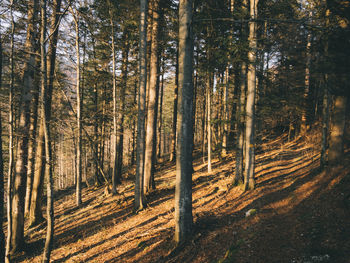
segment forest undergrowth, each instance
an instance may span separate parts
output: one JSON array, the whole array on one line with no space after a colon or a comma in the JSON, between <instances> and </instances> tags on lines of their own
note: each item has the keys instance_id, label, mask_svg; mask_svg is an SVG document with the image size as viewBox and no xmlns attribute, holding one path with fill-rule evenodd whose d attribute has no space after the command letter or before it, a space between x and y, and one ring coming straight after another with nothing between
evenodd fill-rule
<instances>
[{"instance_id":1,"label":"forest undergrowth","mask_svg":"<svg viewBox=\"0 0 350 263\"><path fill-rule=\"evenodd\" d=\"M256 190L244 192L241 186L231 187L235 163L234 156L229 155L223 159L214 159L212 173L208 174L201 157L194 160L193 189L193 213L195 228L192 239L177 248L173 240L174 228L174 209L175 165L166 162L159 164L155 178L157 189L147 197L148 207L135 215L133 209L134 179L132 169L125 177L122 185L118 187L119 194L114 196L105 194L104 187L96 188L92 187L83 189L83 205L77 209L75 205L74 190L63 192L56 196L55 209L55 239L52 254L52 262L288 262L350 262L350 152L346 151L344 162L337 167L320 169L319 161L318 136L309 134L288 142L287 136L283 135L271 141L262 144L256 157ZM16 262L40 262L45 233L45 227L27 230L27 251L16 259Z\"/></svg>"}]
</instances>

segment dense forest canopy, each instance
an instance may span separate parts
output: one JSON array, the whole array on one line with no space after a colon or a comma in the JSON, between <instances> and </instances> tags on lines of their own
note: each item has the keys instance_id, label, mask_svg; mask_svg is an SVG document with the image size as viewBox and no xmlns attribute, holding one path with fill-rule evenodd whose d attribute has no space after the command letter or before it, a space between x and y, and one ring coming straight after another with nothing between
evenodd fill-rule
<instances>
[{"instance_id":1,"label":"dense forest canopy","mask_svg":"<svg viewBox=\"0 0 350 263\"><path fill-rule=\"evenodd\" d=\"M223 1L173 0L3 0L0 4L0 98L1 122L0 161L1 225L7 226L6 235L1 230L0 257L8 261L25 247L25 226L34 227L48 221L43 261L49 262L54 236L54 192L74 187L77 208L82 206L82 188L103 186L112 195L124 194L118 190L125 180L132 178L134 185L134 209L136 213L145 209L148 200L157 187L155 175L160 164L175 163L176 175L175 204L175 241L181 244L191 237L193 230L192 201L192 186L193 160L200 157L211 174L213 158L224 160L233 154L236 166L231 175L231 187L243 187L244 191L251 191L256 187L255 176L256 163L255 156L263 151L262 144L285 133L290 141L316 129L319 136L320 167L324 168L341 162L346 146L346 122L349 115L350 77L350 2L346 0L227 0Z\"/></svg>"}]
</instances>

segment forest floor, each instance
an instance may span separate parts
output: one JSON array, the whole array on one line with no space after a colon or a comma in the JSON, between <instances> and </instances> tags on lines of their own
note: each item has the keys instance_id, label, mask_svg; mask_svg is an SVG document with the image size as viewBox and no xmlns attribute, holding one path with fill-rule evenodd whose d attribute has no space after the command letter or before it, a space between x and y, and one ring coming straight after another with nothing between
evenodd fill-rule
<instances>
[{"instance_id":1,"label":"forest floor","mask_svg":"<svg viewBox=\"0 0 350 263\"><path fill-rule=\"evenodd\" d=\"M194 161L193 190L193 213L195 229L191 241L180 247L176 247L173 240L174 228L174 200L175 168L173 164L165 163L159 165L156 180L157 189L148 196L148 207L136 214L133 210L133 181L132 170L118 189L119 195L113 196L104 194L104 188L85 188L83 192L83 207L75 208L75 198L72 190L58 195L55 204L55 241L52 256L52 262L223 262L284 262L288 263L325 262L350 263L350 152L347 151L343 164L333 168L319 169L319 161L318 140L316 136L301 137L290 142L286 142L286 137L282 136L274 140L262 144L256 157L256 190L243 192L241 186L230 188L235 166L234 156L228 155L224 160L214 159L212 173L207 173L207 167L200 157ZM17 257L16 262L40 262L46 228L41 229L26 231L28 245L26 253ZM250 209L253 215L245 216Z\"/></svg>"}]
</instances>

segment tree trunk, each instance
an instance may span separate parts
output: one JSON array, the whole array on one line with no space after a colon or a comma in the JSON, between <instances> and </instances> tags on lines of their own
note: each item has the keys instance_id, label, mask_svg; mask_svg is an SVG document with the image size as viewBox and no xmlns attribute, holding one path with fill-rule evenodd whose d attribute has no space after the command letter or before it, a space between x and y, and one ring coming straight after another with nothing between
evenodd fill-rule
<instances>
[{"instance_id":1,"label":"tree trunk","mask_svg":"<svg viewBox=\"0 0 350 263\"><path fill-rule=\"evenodd\" d=\"M42 210L42 203L41 203L43 191L44 170L45 162L45 145L44 138L45 136L42 118L44 112L41 112L41 120L37 140L35 168L32 191L31 198L31 202L29 212L29 224L32 226L36 225L43 221ZM48 75L47 100L46 104L49 110L48 113L48 118L51 119L51 107L53 84L55 68L56 56L56 50L58 38L58 32L59 20L60 16L61 0L54 0L54 6L51 20L50 29L50 37L48 53L49 62L47 70Z\"/></svg>"},{"instance_id":2,"label":"tree trunk","mask_svg":"<svg viewBox=\"0 0 350 263\"><path fill-rule=\"evenodd\" d=\"M129 33L127 29L124 29L123 36L123 40L124 44L122 52L122 74L121 78L122 80L120 92L120 99L118 115L117 122L117 165L117 182L121 183L122 176L123 160L124 148L123 150L124 134L124 126L125 104L125 93L127 88L128 70L129 43L128 36Z\"/></svg>"},{"instance_id":3,"label":"tree trunk","mask_svg":"<svg viewBox=\"0 0 350 263\"><path fill-rule=\"evenodd\" d=\"M145 204L144 198L143 185L144 159L145 143L145 114L146 96L147 74L147 56L146 58L147 50L147 8L148 0L140 0L140 37L139 66L140 78L139 83L138 106L138 112L137 135L136 165L135 190L135 200L134 207L136 211L143 209Z\"/></svg>"},{"instance_id":4,"label":"tree trunk","mask_svg":"<svg viewBox=\"0 0 350 263\"><path fill-rule=\"evenodd\" d=\"M171 147L170 150L171 150L170 157L170 161L173 162L176 160L176 139L177 133L176 135L177 129L177 124L178 104L178 86L179 86L178 82L178 78L179 70L178 71L179 63L179 51L177 47L176 59L176 63L175 68L176 66L175 79L174 99L173 114L173 119Z\"/></svg>"},{"instance_id":5,"label":"tree trunk","mask_svg":"<svg viewBox=\"0 0 350 263\"><path fill-rule=\"evenodd\" d=\"M11 254L22 249L24 244L24 205L27 170L28 150L29 129L30 117L30 106L32 98L32 94L35 63L35 28L38 0L33 0L28 3L27 34L25 48L27 55L25 63L22 82L23 84L21 92L20 107L20 112L17 136L18 134L17 155L15 167L15 173L13 194L12 201L12 227L11 250Z\"/></svg>"},{"instance_id":6,"label":"tree trunk","mask_svg":"<svg viewBox=\"0 0 350 263\"><path fill-rule=\"evenodd\" d=\"M246 124L245 133L246 143L245 141L246 154L244 176L244 190L254 189L255 185L254 178L254 164L255 160L254 155L255 155L254 150L255 137L254 133L255 113L255 107L256 85L256 51L257 47L256 36L256 22L254 21L257 17L257 8L258 0L250 1L250 16L253 21L249 21L249 48L248 57L249 63L248 67L247 80L248 88L247 92L246 113Z\"/></svg>"},{"instance_id":7,"label":"tree trunk","mask_svg":"<svg viewBox=\"0 0 350 263\"><path fill-rule=\"evenodd\" d=\"M54 222L53 197L53 184L52 161L51 146L49 126L50 120L48 117L50 116L50 110L48 107L47 102L51 99L48 99L47 74L47 63L45 46L46 26L46 0L41 0L41 36L40 40L41 48L41 107L43 119L44 134L45 146L45 153L46 157L45 168L45 173L47 177L47 222L48 220L46 239L43 256L43 262L50 262L50 256L52 245Z\"/></svg>"},{"instance_id":8,"label":"tree trunk","mask_svg":"<svg viewBox=\"0 0 350 263\"><path fill-rule=\"evenodd\" d=\"M193 44L192 21L192 0L180 0L179 5L179 97L178 120L177 131L178 135L177 140L176 169L175 209L175 242L182 243L191 235L193 227L192 206L192 161L193 139L193 123L192 119L193 111L193 82L192 78L193 70Z\"/></svg>"},{"instance_id":9,"label":"tree trunk","mask_svg":"<svg viewBox=\"0 0 350 263\"><path fill-rule=\"evenodd\" d=\"M4 234L3 229L4 207L4 175L3 162L2 141L2 128L1 113L1 109L0 112L0 227L0 260L2 263L5 259L5 238ZM2 48L2 36L0 32L0 90L2 90L2 53L3 55ZM1 17L0 19L0 27L1 25Z\"/></svg>"},{"instance_id":10,"label":"tree trunk","mask_svg":"<svg viewBox=\"0 0 350 263\"><path fill-rule=\"evenodd\" d=\"M113 159L112 182L112 193L115 194L117 193L116 186L121 183L120 178L117 177L117 171L118 161L117 163L118 155L118 151L117 138L118 134L117 125L117 98L116 75L116 62L115 43L113 13L110 1L108 1L110 10L109 11L110 19L111 33L111 37L112 59L112 66L113 98L113 152Z\"/></svg>"},{"instance_id":11,"label":"tree trunk","mask_svg":"<svg viewBox=\"0 0 350 263\"><path fill-rule=\"evenodd\" d=\"M148 94L148 102L147 117L146 134L144 174L144 193L148 193L151 186L151 179L153 175L154 171L155 145L156 141L155 139L156 131L155 129L157 121L157 105L159 89L159 58L158 53L159 31L159 14L160 10L159 5L159 0L152 0L151 3L152 3L151 7L153 11L152 28L151 52L150 63L150 78Z\"/></svg>"},{"instance_id":12,"label":"tree trunk","mask_svg":"<svg viewBox=\"0 0 350 263\"><path fill-rule=\"evenodd\" d=\"M345 127L346 113L347 97L338 95L335 96L334 107L331 120L331 128L329 146L329 163L334 164L339 163L343 159L344 149L344 131Z\"/></svg>"},{"instance_id":13,"label":"tree trunk","mask_svg":"<svg viewBox=\"0 0 350 263\"><path fill-rule=\"evenodd\" d=\"M77 119L77 133L76 154L77 158L76 171L76 205L79 206L82 204L81 190L82 172L82 159L81 155L82 151L82 121L81 117L82 103L82 98L81 94L82 92L80 82L80 47L79 24L79 16L78 11L74 12L72 8L71 10L75 24L76 38L75 36L76 59L76 85L77 107L76 117Z\"/></svg>"},{"instance_id":14,"label":"tree trunk","mask_svg":"<svg viewBox=\"0 0 350 263\"><path fill-rule=\"evenodd\" d=\"M321 154L320 161L321 167L324 167L327 161L327 155L328 141L329 121L329 94L327 84L327 74L325 77L325 81L323 100L322 122L322 133L321 150Z\"/></svg>"},{"instance_id":15,"label":"tree trunk","mask_svg":"<svg viewBox=\"0 0 350 263\"><path fill-rule=\"evenodd\" d=\"M221 153L224 158L227 154L227 150L228 134L228 114L229 116L228 109L228 99L229 79L229 66L227 65L225 74L226 80L226 84L225 82L223 93L223 123L224 121L223 127L222 146L222 151Z\"/></svg>"},{"instance_id":16,"label":"tree trunk","mask_svg":"<svg viewBox=\"0 0 350 263\"><path fill-rule=\"evenodd\" d=\"M211 77L212 75L209 71L208 74L208 79L206 95L207 95L207 158L208 156L207 163L207 169L208 173L211 173L212 172L211 161L211 138L212 140L211 131L211 95L212 85L212 81Z\"/></svg>"},{"instance_id":17,"label":"tree trunk","mask_svg":"<svg viewBox=\"0 0 350 263\"><path fill-rule=\"evenodd\" d=\"M240 84L239 97L237 105L237 113L236 117L237 121L237 135L236 144L237 142L236 151L236 165L235 176L233 181L233 185L237 185L243 183L243 170L244 160L243 156L244 140L244 133L245 111L246 88L246 62L241 62Z\"/></svg>"},{"instance_id":18,"label":"tree trunk","mask_svg":"<svg viewBox=\"0 0 350 263\"><path fill-rule=\"evenodd\" d=\"M14 127L13 118L14 111L13 108L13 100L14 78L14 59L13 61L14 53L14 35L15 27L13 11L13 0L11 0L10 12L11 20L11 24L10 47L10 51L9 64L10 68L9 103L9 156L8 175L7 208L7 235L5 257L5 262L10 263L10 254L12 234L12 201L11 203L12 198L13 178L14 155L13 150L13 125Z\"/></svg>"},{"instance_id":19,"label":"tree trunk","mask_svg":"<svg viewBox=\"0 0 350 263\"><path fill-rule=\"evenodd\" d=\"M164 68L165 64L163 59L162 64L162 78L160 87L159 104L159 118L158 127L157 146L157 157L160 158L161 158L162 154L162 137L163 119L163 106L164 88L164 74L165 70Z\"/></svg>"}]
</instances>

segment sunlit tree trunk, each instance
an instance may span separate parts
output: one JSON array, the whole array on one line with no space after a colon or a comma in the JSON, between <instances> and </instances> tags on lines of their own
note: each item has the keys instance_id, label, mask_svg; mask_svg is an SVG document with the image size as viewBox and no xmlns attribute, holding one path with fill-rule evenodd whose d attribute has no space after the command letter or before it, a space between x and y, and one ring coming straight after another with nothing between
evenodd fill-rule
<instances>
[{"instance_id":1,"label":"sunlit tree trunk","mask_svg":"<svg viewBox=\"0 0 350 263\"><path fill-rule=\"evenodd\" d=\"M176 141L177 133L176 135L177 129L177 125L178 105L178 78L179 70L178 72L179 62L179 57L178 44L177 44L175 72L175 83L174 96L173 115L172 138L171 136L171 146L170 151L171 149L170 156L170 161L174 162L176 159Z\"/></svg>"},{"instance_id":2,"label":"sunlit tree trunk","mask_svg":"<svg viewBox=\"0 0 350 263\"><path fill-rule=\"evenodd\" d=\"M159 31L159 0L151 0L151 7L153 11L152 28L151 52L150 61L150 77L148 95L148 104L147 115L146 134L145 155L144 178L144 194L149 192L152 174L154 172L154 168L155 146L156 141L154 140L156 133L155 129L157 121L157 105L159 86L159 60L158 53Z\"/></svg>"},{"instance_id":3,"label":"sunlit tree trunk","mask_svg":"<svg viewBox=\"0 0 350 263\"><path fill-rule=\"evenodd\" d=\"M208 73L208 78L206 94L207 96L207 169L208 173L211 173L212 172L211 161L211 143L212 145L211 138L212 140L211 131L211 98L212 82L212 78L211 80L212 75L209 71Z\"/></svg>"},{"instance_id":4,"label":"sunlit tree trunk","mask_svg":"<svg viewBox=\"0 0 350 263\"><path fill-rule=\"evenodd\" d=\"M13 178L14 155L13 150L13 132L14 128L13 115L13 100L14 78L14 33L15 27L13 11L13 0L11 0L10 7L11 24L10 45L10 51L9 62L10 72L9 95L9 114L8 112L9 118L8 117L9 125L9 155L8 174L7 176L8 180L7 197L6 195L7 201L7 235L5 257L5 262L8 263L10 262L10 254L12 234L12 201L11 203L12 198Z\"/></svg>"},{"instance_id":5,"label":"sunlit tree trunk","mask_svg":"<svg viewBox=\"0 0 350 263\"><path fill-rule=\"evenodd\" d=\"M223 126L222 145L222 151L221 153L223 157L227 155L227 146L228 138L228 114L229 116L228 109L228 100L229 80L229 66L227 66L226 68L225 75L225 79L226 77L223 93L223 122L224 122Z\"/></svg>"},{"instance_id":6,"label":"sunlit tree trunk","mask_svg":"<svg viewBox=\"0 0 350 263\"><path fill-rule=\"evenodd\" d=\"M146 96L147 74L147 60L146 56L147 52L147 10L148 0L140 0L140 32L139 69L140 67L139 73L140 79L139 83L138 106L138 113L137 136L136 165L135 190L135 200L134 207L136 211L144 209L145 202L144 200L143 183L144 159L145 143L145 131L144 127L145 123L145 114Z\"/></svg>"},{"instance_id":7,"label":"sunlit tree trunk","mask_svg":"<svg viewBox=\"0 0 350 263\"><path fill-rule=\"evenodd\" d=\"M112 187L112 193L116 195L117 191L116 186L121 183L119 178L117 176L117 167L118 151L117 138L118 134L117 125L117 117L118 119L117 112L117 98L116 75L116 61L115 34L114 27L113 14L112 7L110 1L108 1L109 5L109 11L111 31L111 38L112 60L112 79L113 85L112 83L113 89L113 141L113 147L112 145L113 150L113 154Z\"/></svg>"},{"instance_id":8,"label":"sunlit tree trunk","mask_svg":"<svg viewBox=\"0 0 350 263\"><path fill-rule=\"evenodd\" d=\"M47 74L47 63L45 46L46 28L46 0L41 0L41 35L40 39L41 61L41 96L40 101L43 119L44 133L46 162L45 163L45 174L47 178L47 231L46 238L43 256L43 262L50 262L50 256L52 245L54 227L53 192L53 183L52 162L51 145L49 125L50 121L49 117L50 115L50 110L47 104L48 99Z\"/></svg>"},{"instance_id":9,"label":"sunlit tree trunk","mask_svg":"<svg viewBox=\"0 0 350 263\"><path fill-rule=\"evenodd\" d=\"M244 190L254 189L255 182L254 181L254 161L255 151L254 147L255 139L254 131L255 115L255 107L256 85L256 51L257 47L256 34L257 25L255 21L254 21L257 17L257 8L258 0L250 0L250 17L253 21L249 21L249 46L248 59L249 61L247 77L247 91L246 114L245 140L246 156L245 160L244 181Z\"/></svg>"},{"instance_id":10,"label":"sunlit tree trunk","mask_svg":"<svg viewBox=\"0 0 350 263\"><path fill-rule=\"evenodd\" d=\"M117 132L118 130L117 139L117 182L121 182L122 174L123 160L124 148L123 150L124 134L124 126L125 104L125 93L127 88L128 70L129 43L128 36L129 33L127 29L124 29L123 36L122 41L123 39L122 60L122 74L121 79L122 79L120 91L120 98L117 122Z\"/></svg>"},{"instance_id":11,"label":"sunlit tree trunk","mask_svg":"<svg viewBox=\"0 0 350 263\"><path fill-rule=\"evenodd\" d=\"M193 90L193 82L192 78L193 70L193 44L192 21L192 0L180 0L179 5L179 99L178 117L177 134L176 175L175 204L175 242L182 243L191 235L193 227L192 206L192 161L193 139Z\"/></svg>"},{"instance_id":12,"label":"sunlit tree trunk","mask_svg":"<svg viewBox=\"0 0 350 263\"><path fill-rule=\"evenodd\" d=\"M5 259L5 238L3 230L4 208L4 176L3 161L2 140L2 123L1 112L2 110L0 108L0 227L0 260L2 263ZM2 46L2 36L0 31L0 90L2 90L2 53L3 55ZM1 25L1 17L0 19L0 27Z\"/></svg>"},{"instance_id":13,"label":"sunlit tree trunk","mask_svg":"<svg viewBox=\"0 0 350 263\"><path fill-rule=\"evenodd\" d=\"M81 192L82 172L82 159L81 155L82 151L82 121L81 117L82 101L80 79L81 74L80 73L80 47L79 24L79 14L77 9L75 13L71 7L71 11L75 25L75 31L76 35L75 38L76 60L76 91L77 101L76 110L77 128L77 132L76 141L77 139L76 148L76 156L77 160L76 169L76 206L80 206L82 202Z\"/></svg>"},{"instance_id":14,"label":"sunlit tree trunk","mask_svg":"<svg viewBox=\"0 0 350 263\"><path fill-rule=\"evenodd\" d=\"M38 0L28 1L27 34L25 48L26 54L22 84L20 103L20 113L17 133L18 137L17 148L17 155L15 167L15 172L13 193L12 202L12 227L11 252L15 252L22 249L24 244L24 212L25 192L27 172L28 148L30 113L30 106L32 98L32 93L34 77L35 59L35 28Z\"/></svg>"},{"instance_id":15,"label":"sunlit tree trunk","mask_svg":"<svg viewBox=\"0 0 350 263\"><path fill-rule=\"evenodd\" d=\"M165 72L164 68L165 64L163 59L162 62L162 71L160 88L159 99L159 118L158 127L157 146L157 158L160 158L162 155L162 137L163 119L163 106L164 88L164 72Z\"/></svg>"},{"instance_id":16,"label":"sunlit tree trunk","mask_svg":"<svg viewBox=\"0 0 350 263\"><path fill-rule=\"evenodd\" d=\"M43 112L41 112L41 118L40 125L37 138L36 157L35 164L35 170L34 174L32 191L31 196L29 214L29 221L31 226L36 225L43 221L42 210L42 202L43 188L45 160L45 141L44 125L42 120ZM56 52L58 37L58 32L59 20L60 16L61 0L54 0L53 3L53 11L51 15L50 32L51 37L49 39L48 56L49 63L47 68L48 80L47 86L48 91L47 92L48 94L46 103L49 110L48 113L48 118L51 119L51 106L53 85L55 68L56 58Z\"/></svg>"}]
</instances>

